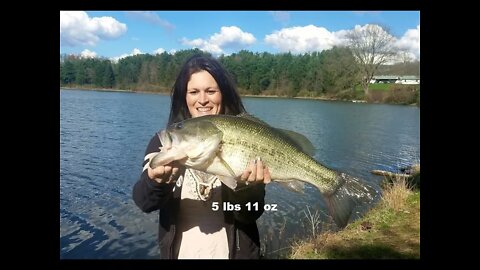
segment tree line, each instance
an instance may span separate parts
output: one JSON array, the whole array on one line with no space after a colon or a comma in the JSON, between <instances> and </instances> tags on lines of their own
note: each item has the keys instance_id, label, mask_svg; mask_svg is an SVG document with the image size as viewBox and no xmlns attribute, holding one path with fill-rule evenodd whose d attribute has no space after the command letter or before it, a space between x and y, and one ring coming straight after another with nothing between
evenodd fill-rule
<instances>
[{"instance_id":1,"label":"tree line","mask_svg":"<svg viewBox=\"0 0 480 270\"><path fill-rule=\"evenodd\" d=\"M327 94L334 95L339 92L351 90L362 82L362 73L350 49L346 47L333 47L332 49L316 52L297 55L289 53L274 54L266 53L255 53L244 50L227 56L221 56L217 59L230 72L238 87L241 94L248 95L273 95L294 97L299 96L321 96ZM173 54L165 52L157 55L143 54L131 56L121 59L116 63L104 58L84 58L74 55L60 55L60 87L79 86L97 88L109 88L142 91L168 92L173 84L182 65L189 57L196 54L211 55L198 49L181 50ZM391 66L382 66L377 74L394 71L398 73L411 73L407 75L417 75L419 62L401 63Z\"/></svg>"}]
</instances>

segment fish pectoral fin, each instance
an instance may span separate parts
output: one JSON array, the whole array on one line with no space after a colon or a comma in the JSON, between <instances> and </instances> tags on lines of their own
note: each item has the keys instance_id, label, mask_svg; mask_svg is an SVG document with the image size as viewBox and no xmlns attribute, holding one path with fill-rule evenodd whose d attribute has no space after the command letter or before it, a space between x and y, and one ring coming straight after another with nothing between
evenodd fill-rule
<instances>
[{"instance_id":1,"label":"fish pectoral fin","mask_svg":"<svg viewBox=\"0 0 480 270\"><path fill-rule=\"evenodd\" d=\"M303 182L295 179L292 179L288 180L275 180L276 184L277 183L288 190L292 191L297 193L304 194L304 189L305 187Z\"/></svg>"},{"instance_id":2,"label":"fish pectoral fin","mask_svg":"<svg viewBox=\"0 0 480 270\"><path fill-rule=\"evenodd\" d=\"M226 185L233 190L235 190L237 187L237 177L232 169L224 159L218 154L216 156L220 162L220 164L222 164L228 172L229 172L230 176L219 176L220 181L224 183Z\"/></svg>"},{"instance_id":3,"label":"fish pectoral fin","mask_svg":"<svg viewBox=\"0 0 480 270\"><path fill-rule=\"evenodd\" d=\"M237 181L234 177L222 176L218 176L219 180L231 189L234 190L236 189L237 185Z\"/></svg>"},{"instance_id":4,"label":"fish pectoral fin","mask_svg":"<svg viewBox=\"0 0 480 270\"><path fill-rule=\"evenodd\" d=\"M217 153L217 157L222 165L225 167L230 174L231 177L235 178L237 177L232 169L224 159L218 154Z\"/></svg>"}]
</instances>

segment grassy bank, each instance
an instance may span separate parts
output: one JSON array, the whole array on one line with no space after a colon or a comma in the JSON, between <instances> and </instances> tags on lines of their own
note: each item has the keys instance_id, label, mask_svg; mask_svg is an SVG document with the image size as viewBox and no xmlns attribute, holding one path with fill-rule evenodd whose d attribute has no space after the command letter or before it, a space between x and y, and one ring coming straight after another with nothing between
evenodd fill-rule
<instances>
[{"instance_id":1,"label":"grassy bank","mask_svg":"<svg viewBox=\"0 0 480 270\"><path fill-rule=\"evenodd\" d=\"M310 239L295 243L288 258L293 259L420 259L420 191L411 189L408 185L406 179L399 176L393 183L384 188L382 200L362 218L350 224L344 229L338 232L324 232Z\"/></svg>"}]
</instances>

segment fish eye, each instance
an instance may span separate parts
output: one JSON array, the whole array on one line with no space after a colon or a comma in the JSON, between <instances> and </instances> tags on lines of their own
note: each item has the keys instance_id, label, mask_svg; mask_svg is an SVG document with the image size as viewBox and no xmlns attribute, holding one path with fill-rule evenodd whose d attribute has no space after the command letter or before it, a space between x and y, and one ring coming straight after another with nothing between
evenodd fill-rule
<instances>
[{"instance_id":1,"label":"fish eye","mask_svg":"<svg viewBox=\"0 0 480 270\"><path fill-rule=\"evenodd\" d=\"M177 129L182 129L183 128L183 124L184 123L180 122L176 124L175 127Z\"/></svg>"}]
</instances>

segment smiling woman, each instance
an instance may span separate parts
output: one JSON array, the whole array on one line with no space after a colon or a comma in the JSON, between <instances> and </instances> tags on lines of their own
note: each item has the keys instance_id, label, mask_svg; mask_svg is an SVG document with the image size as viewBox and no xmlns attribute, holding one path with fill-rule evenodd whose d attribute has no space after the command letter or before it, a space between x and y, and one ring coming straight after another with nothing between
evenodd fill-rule
<instances>
[{"instance_id":1,"label":"smiling woman","mask_svg":"<svg viewBox=\"0 0 480 270\"><path fill-rule=\"evenodd\" d=\"M209 111L203 114L221 114L236 115L246 111L239 96L235 85L228 72L218 61L211 57L200 56L196 55L189 59L182 68L176 80L172 90L171 99L171 110L167 127L173 124L192 117L196 117L202 111Z\"/></svg>"},{"instance_id":2,"label":"smiling woman","mask_svg":"<svg viewBox=\"0 0 480 270\"><path fill-rule=\"evenodd\" d=\"M161 258L170 259L212 258L221 259L260 259L260 239L256 221L264 213L265 184L271 181L270 172L260 159L251 162L243 172L242 179L250 184L240 190L227 186L214 174L210 174L183 166L176 155L167 162L153 168L149 166L159 149L163 152L177 146L165 138L165 133L160 132L153 136L145 152L143 171L133 190L133 198L138 207L146 213L159 210L159 239ZM246 111L228 73L216 59L207 56L197 55L187 60L180 72L172 89L170 114L167 126L178 126L181 121L202 116L223 114L236 115ZM240 208L241 205L256 205L255 209ZM197 131L208 135L206 128L200 128ZM220 212L219 205L225 205L233 207L222 207Z\"/></svg>"},{"instance_id":3,"label":"smiling woman","mask_svg":"<svg viewBox=\"0 0 480 270\"><path fill-rule=\"evenodd\" d=\"M206 71L201 71L191 75L191 79L188 83L187 88L186 101L190 114L194 117L205 115L216 114L220 114L222 107L222 95L216 82L212 75Z\"/></svg>"}]
</instances>

